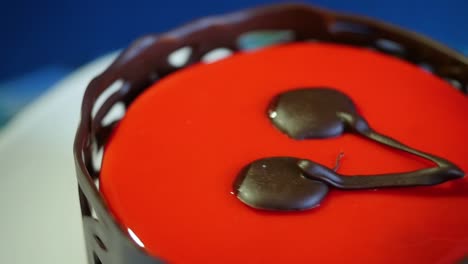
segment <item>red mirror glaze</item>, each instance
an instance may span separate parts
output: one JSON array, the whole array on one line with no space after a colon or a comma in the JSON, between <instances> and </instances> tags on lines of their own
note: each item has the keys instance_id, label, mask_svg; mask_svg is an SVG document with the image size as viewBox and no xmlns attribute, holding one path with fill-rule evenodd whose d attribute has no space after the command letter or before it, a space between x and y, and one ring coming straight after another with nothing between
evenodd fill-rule
<instances>
[{"instance_id":1,"label":"red mirror glaze","mask_svg":"<svg viewBox=\"0 0 468 264\"><path fill-rule=\"evenodd\" d=\"M430 187L353 191L331 190L323 204L312 210L295 213L277 213L254 210L241 203L231 193L233 180L242 167L254 160L269 156L291 156L308 158L332 168L339 153L344 153L339 172L345 174L372 174L414 170L430 166L425 161L348 134L332 139L299 141L291 139L273 127L267 116L268 104L273 96L296 87L330 86L348 94L375 128L416 148L450 160L466 172L468 168L468 121L468 98L440 79L408 63L367 50L335 45L314 44L292 44L239 54L212 64L201 64L176 72L152 86L133 103L106 148L101 176L101 188L112 212L122 225L132 229L144 243L146 251L174 263L452 263L468 254L468 178Z\"/></svg>"}]
</instances>

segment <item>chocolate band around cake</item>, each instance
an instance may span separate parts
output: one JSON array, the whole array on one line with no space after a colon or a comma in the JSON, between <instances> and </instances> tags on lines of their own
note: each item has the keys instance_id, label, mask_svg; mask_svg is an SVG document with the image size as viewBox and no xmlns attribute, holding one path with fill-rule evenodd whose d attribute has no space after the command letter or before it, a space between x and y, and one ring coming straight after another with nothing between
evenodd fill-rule
<instances>
[{"instance_id":1,"label":"chocolate band around cake","mask_svg":"<svg viewBox=\"0 0 468 264\"><path fill-rule=\"evenodd\" d=\"M84 96L81 113L81 119L75 139L74 150L81 207L86 239L89 263L107 263L120 264L129 263L142 264L163 262L163 260L147 254L144 249L136 245L128 233L112 216L95 183L99 178L99 171L92 166L93 154L103 148L119 120L106 125L103 120L116 103L123 103L127 108L137 96L151 84L179 69L200 62L205 54L220 47L236 52L242 50L239 40L245 34L261 31L284 31L291 32L293 37L287 41L321 41L370 48L396 57L422 67L441 78L448 81L461 92L466 94L468 90L468 61L466 57L424 37L369 19L326 11L303 5L287 4L252 9L221 16L202 19L165 34L147 36L138 40L122 53L111 66L89 84ZM168 59L171 53L187 47L192 51L184 65L172 65ZM120 80L122 86L103 101L103 105L95 105L101 96L110 86ZM372 133L364 135L378 141L383 139L378 135ZM310 168L310 163L301 165L306 173ZM327 192L322 186L321 193Z\"/></svg>"}]
</instances>

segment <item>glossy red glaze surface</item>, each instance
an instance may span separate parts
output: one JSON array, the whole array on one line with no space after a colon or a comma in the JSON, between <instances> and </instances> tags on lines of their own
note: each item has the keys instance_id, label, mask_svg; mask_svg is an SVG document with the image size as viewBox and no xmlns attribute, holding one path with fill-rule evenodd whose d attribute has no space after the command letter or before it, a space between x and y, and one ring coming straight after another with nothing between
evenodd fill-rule
<instances>
[{"instance_id":1,"label":"glossy red glaze surface","mask_svg":"<svg viewBox=\"0 0 468 264\"><path fill-rule=\"evenodd\" d=\"M255 159L272 156L293 156L307 158L332 167L338 154L344 152L340 173L347 174L381 173L412 170L432 166L425 161L353 135L345 135L334 139L297 141L289 138L272 126L266 113L269 102L277 94L297 87L329 86L344 92L354 100L361 113L376 130L418 149L446 158L468 172L468 99L443 81L420 69L397 59L366 50L334 45L312 43L287 45L239 54L213 64L199 64L177 72L152 86L133 103L106 148L101 176L101 189L114 215L122 224L135 232L150 253L175 263L452 263L468 254L468 182L466 178L433 187L354 191L332 190L320 207L304 212L290 213L257 211L244 205L232 194L232 183L241 168Z\"/></svg>"}]
</instances>

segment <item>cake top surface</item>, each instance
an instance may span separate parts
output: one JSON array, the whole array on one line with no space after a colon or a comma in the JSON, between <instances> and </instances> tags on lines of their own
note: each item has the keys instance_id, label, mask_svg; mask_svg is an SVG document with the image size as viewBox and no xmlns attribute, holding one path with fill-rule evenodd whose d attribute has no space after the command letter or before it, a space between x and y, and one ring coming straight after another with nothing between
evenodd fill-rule
<instances>
[{"instance_id":1,"label":"cake top surface","mask_svg":"<svg viewBox=\"0 0 468 264\"><path fill-rule=\"evenodd\" d=\"M468 241L468 213L462 210L468 201L468 181L464 179L437 186L399 189L348 191L332 190L319 207L304 212L284 213L259 211L245 206L232 194L232 183L243 167L254 160L271 156L290 156L311 159L332 168L339 153L344 153L339 170L342 174L373 174L410 171L430 167L430 163L414 156L384 147L351 134L319 140L295 140L274 127L268 117L267 110L274 96L300 87L331 87L350 96L359 112L378 130L418 149L448 159L468 172L467 147L468 123L464 121L468 112L468 99L443 81L416 67L399 60L367 50L328 44L304 43L286 45L238 54L224 60L209 64L198 64L170 75L152 86L133 102L106 148L101 175L101 189L113 214L122 224L135 232L149 253L175 263L205 263L214 258L220 263L239 263L280 262L301 263L326 259L332 262L349 261L359 263L421 263L456 260L465 255Z\"/></svg>"}]
</instances>

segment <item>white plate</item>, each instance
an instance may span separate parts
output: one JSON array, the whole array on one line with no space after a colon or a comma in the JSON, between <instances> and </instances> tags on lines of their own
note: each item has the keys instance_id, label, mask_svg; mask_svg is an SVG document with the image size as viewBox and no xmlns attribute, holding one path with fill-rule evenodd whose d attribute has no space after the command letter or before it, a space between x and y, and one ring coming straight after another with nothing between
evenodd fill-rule
<instances>
[{"instance_id":1,"label":"white plate","mask_svg":"<svg viewBox=\"0 0 468 264\"><path fill-rule=\"evenodd\" d=\"M72 145L79 118L79 111L84 90L91 79L106 68L115 57L116 52L98 59L70 75L25 109L0 132L0 263L23 264L53 264L57 263L76 264L84 264L86 261L72 149Z\"/></svg>"}]
</instances>

